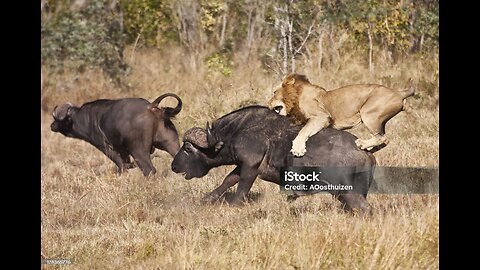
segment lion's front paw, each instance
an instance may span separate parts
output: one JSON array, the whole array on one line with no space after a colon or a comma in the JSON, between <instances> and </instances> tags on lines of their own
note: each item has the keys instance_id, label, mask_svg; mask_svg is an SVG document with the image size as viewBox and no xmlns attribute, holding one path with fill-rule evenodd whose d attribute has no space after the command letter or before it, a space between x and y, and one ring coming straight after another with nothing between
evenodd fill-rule
<instances>
[{"instance_id":1,"label":"lion's front paw","mask_svg":"<svg viewBox=\"0 0 480 270\"><path fill-rule=\"evenodd\" d=\"M292 148L290 152L295 156L299 157L303 156L306 152L306 147L305 142L301 142L294 140L292 146Z\"/></svg>"}]
</instances>

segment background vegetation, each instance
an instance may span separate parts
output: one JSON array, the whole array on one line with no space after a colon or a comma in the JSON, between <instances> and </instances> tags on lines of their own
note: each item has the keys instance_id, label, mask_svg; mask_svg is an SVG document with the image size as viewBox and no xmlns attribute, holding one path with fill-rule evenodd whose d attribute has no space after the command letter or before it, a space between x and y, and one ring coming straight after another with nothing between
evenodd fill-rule
<instances>
[{"instance_id":1,"label":"background vegetation","mask_svg":"<svg viewBox=\"0 0 480 270\"><path fill-rule=\"evenodd\" d=\"M174 122L181 136L191 126L200 126L239 107L251 104L265 104L284 75L293 71L305 74L315 83L329 89L352 83L378 83L395 88L405 87L409 77L417 82L417 94L407 100L407 110L394 117L386 126L391 143L375 155L380 166L409 166L438 167L438 1L347 1L343 0L267 1L110 0L42 1L42 81L41 85L42 123L42 257L73 259L75 269L263 269L362 269L367 268L438 269L438 195L370 195L369 201L375 209L375 216L367 221L340 212L339 204L327 195L304 197L289 204L277 186L257 180L252 191L252 203L240 209L223 204L205 206L199 199L222 181L231 168L216 168L202 179L187 181L170 171L171 158L164 152L155 152L153 162L159 173L146 181L136 168L120 176L114 174L114 164L86 142L66 138L49 130L54 106L68 101L78 105L99 98L141 97L152 100L164 92L174 92L184 100L184 107ZM364 127L350 131L359 136L366 136ZM174 101L166 100L165 105L175 105Z\"/></svg>"},{"instance_id":2,"label":"background vegetation","mask_svg":"<svg viewBox=\"0 0 480 270\"><path fill-rule=\"evenodd\" d=\"M438 50L438 0L411 1L372 0L362 1L333 0L279 1L270 0L264 1L245 0L241 1L202 0L198 1L184 0L175 1L169 0L51 0L42 2L42 64L64 69L66 60L81 70L85 67L101 67L111 77L117 80L123 77L126 65L123 55L125 46L132 45L134 50L142 48L154 48L169 53L171 47L182 47L194 71L204 62L213 71L218 71L224 75L231 75L232 69L260 60L265 70L282 76L309 67L318 72L335 66L347 55L357 55L362 64L368 65L370 73L375 73L375 63L385 62L393 65L413 55L430 56Z\"/></svg>"}]
</instances>

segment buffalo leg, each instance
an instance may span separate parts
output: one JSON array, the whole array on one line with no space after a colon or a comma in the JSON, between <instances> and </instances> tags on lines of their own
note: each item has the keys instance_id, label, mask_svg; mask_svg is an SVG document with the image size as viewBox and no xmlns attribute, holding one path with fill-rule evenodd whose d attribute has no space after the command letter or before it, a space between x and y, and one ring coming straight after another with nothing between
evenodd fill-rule
<instances>
[{"instance_id":1,"label":"buffalo leg","mask_svg":"<svg viewBox=\"0 0 480 270\"><path fill-rule=\"evenodd\" d=\"M258 174L257 170L254 168L245 165L241 167L239 184L238 185L236 192L233 199L232 204L236 205L240 205L241 204L245 201L246 197L246 196L250 190Z\"/></svg>"},{"instance_id":2,"label":"buffalo leg","mask_svg":"<svg viewBox=\"0 0 480 270\"><path fill-rule=\"evenodd\" d=\"M346 194L342 194L338 195L337 199L342 203L342 208L355 214L361 214L359 215L364 216L366 215L371 214L371 210L370 206L366 200L364 194L352 193L344 193Z\"/></svg>"},{"instance_id":3,"label":"buffalo leg","mask_svg":"<svg viewBox=\"0 0 480 270\"><path fill-rule=\"evenodd\" d=\"M114 150L109 148L105 149L100 148L101 151L110 159L115 163L117 167L116 169L117 173L121 174L124 171L128 168L128 164L126 162L125 164L125 159L122 154Z\"/></svg>"},{"instance_id":4,"label":"buffalo leg","mask_svg":"<svg viewBox=\"0 0 480 270\"><path fill-rule=\"evenodd\" d=\"M150 148L144 149L145 150L140 149L136 148L138 149L133 150L131 154L140 169L141 169L144 176L147 176L151 174L155 174L156 170L151 161L150 156Z\"/></svg>"},{"instance_id":5,"label":"buffalo leg","mask_svg":"<svg viewBox=\"0 0 480 270\"><path fill-rule=\"evenodd\" d=\"M127 169L135 168L135 164L131 161L129 153L122 151L124 152L120 152L121 157L123 161L124 168Z\"/></svg>"},{"instance_id":6,"label":"buffalo leg","mask_svg":"<svg viewBox=\"0 0 480 270\"><path fill-rule=\"evenodd\" d=\"M129 157L128 159L124 160L125 169L131 169L136 167L135 164L136 163L133 163L130 159Z\"/></svg>"},{"instance_id":7,"label":"buffalo leg","mask_svg":"<svg viewBox=\"0 0 480 270\"><path fill-rule=\"evenodd\" d=\"M214 202L218 200L225 192L228 189L239 182L240 178L240 168L238 165L233 171L229 173L223 181L222 184L206 196L205 196L203 200L206 201Z\"/></svg>"},{"instance_id":8,"label":"buffalo leg","mask_svg":"<svg viewBox=\"0 0 480 270\"><path fill-rule=\"evenodd\" d=\"M299 195L295 194L291 195L288 195L287 198L287 202L293 202L299 197L300 197Z\"/></svg>"}]
</instances>

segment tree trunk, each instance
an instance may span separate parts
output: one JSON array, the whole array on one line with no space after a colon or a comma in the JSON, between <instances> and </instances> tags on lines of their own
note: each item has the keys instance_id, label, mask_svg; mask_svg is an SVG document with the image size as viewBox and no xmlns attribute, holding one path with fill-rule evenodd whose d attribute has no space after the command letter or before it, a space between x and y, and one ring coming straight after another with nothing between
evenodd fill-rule
<instances>
[{"instance_id":1,"label":"tree trunk","mask_svg":"<svg viewBox=\"0 0 480 270\"><path fill-rule=\"evenodd\" d=\"M283 48L283 66L282 75L286 75L288 72L288 60L287 41L287 37L285 29L285 25L284 21L281 21L280 24L281 42L281 44Z\"/></svg>"},{"instance_id":2,"label":"tree trunk","mask_svg":"<svg viewBox=\"0 0 480 270\"><path fill-rule=\"evenodd\" d=\"M424 36L425 36L423 32L420 39L419 48L419 50L422 51L422 49L424 41Z\"/></svg>"},{"instance_id":3,"label":"tree trunk","mask_svg":"<svg viewBox=\"0 0 480 270\"><path fill-rule=\"evenodd\" d=\"M222 25L220 39L220 46L221 48L224 44L225 40L225 32L227 23L226 12L225 12L222 17Z\"/></svg>"},{"instance_id":4,"label":"tree trunk","mask_svg":"<svg viewBox=\"0 0 480 270\"><path fill-rule=\"evenodd\" d=\"M414 28L416 17L416 13L415 9L411 9L410 20L409 32L410 36L410 52L416 52L417 48L416 41L416 36L414 33Z\"/></svg>"},{"instance_id":5,"label":"tree trunk","mask_svg":"<svg viewBox=\"0 0 480 270\"><path fill-rule=\"evenodd\" d=\"M288 25L288 30L289 28L288 35L288 43L290 52L291 60L291 72L294 73L295 71L295 56L294 49L292 44L293 28L293 19L289 23L287 19Z\"/></svg>"},{"instance_id":6,"label":"tree trunk","mask_svg":"<svg viewBox=\"0 0 480 270\"><path fill-rule=\"evenodd\" d=\"M371 33L371 25L369 22L367 29L368 38L369 42L369 46L368 61L368 65L370 74L373 74L374 70L373 61L373 41Z\"/></svg>"},{"instance_id":7,"label":"tree trunk","mask_svg":"<svg viewBox=\"0 0 480 270\"><path fill-rule=\"evenodd\" d=\"M329 62L331 66L335 66L339 57L339 53L337 49L335 39L334 41L334 36L335 28L333 23L330 23L329 40L329 47L330 53L327 55L331 56L329 58Z\"/></svg>"},{"instance_id":8,"label":"tree trunk","mask_svg":"<svg viewBox=\"0 0 480 270\"><path fill-rule=\"evenodd\" d=\"M178 17L179 39L189 51L193 53L197 53L201 51L205 42L205 37L202 30L200 29L198 21L199 21L198 3L194 1L182 0L184 1L176 1L173 7L176 12L176 16Z\"/></svg>"},{"instance_id":9,"label":"tree trunk","mask_svg":"<svg viewBox=\"0 0 480 270\"><path fill-rule=\"evenodd\" d=\"M323 57L323 41L324 33L323 28L321 31L320 29L320 34L318 42L318 53L317 70L319 71L321 70Z\"/></svg>"},{"instance_id":10,"label":"tree trunk","mask_svg":"<svg viewBox=\"0 0 480 270\"><path fill-rule=\"evenodd\" d=\"M251 28L252 22L252 15L253 11L251 9L248 13L248 17L247 34L247 48L250 48L251 44L251 38L252 26Z\"/></svg>"}]
</instances>

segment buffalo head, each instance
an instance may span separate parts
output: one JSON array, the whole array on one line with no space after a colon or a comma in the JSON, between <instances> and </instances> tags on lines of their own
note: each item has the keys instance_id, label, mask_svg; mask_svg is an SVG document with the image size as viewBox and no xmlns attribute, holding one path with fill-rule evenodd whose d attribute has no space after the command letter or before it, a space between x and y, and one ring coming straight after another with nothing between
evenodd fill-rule
<instances>
[{"instance_id":1,"label":"buffalo head","mask_svg":"<svg viewBox=\"0 0 480 270\"><path fill-rule=\"evenodd\" d=\"M195 127L190 129L185 132L183 140L184 143L176 155L171 165L172 170L176 173L183 173L186 179L188 180L194 177L199 178L205 176L214 165L215 158L223 145L223 142L215 138L207 121L207 125L206 129Z\"/></svg>"},{"instance_id":2,"label":"buffalo head","mask_svg":"<svg viewBox=\"0 0 480 270\"><path fill-rule=\"evenodd\" d=\"M64 135L65 136L71 137L72 136L72 132L73 122L71 117L75 113L76 107L74 106L70 103L67 103L62 105L54 107L53 115L54 121L51 125L51 130L54 132L58 132Z\"/></svg>"}]
</instances>

